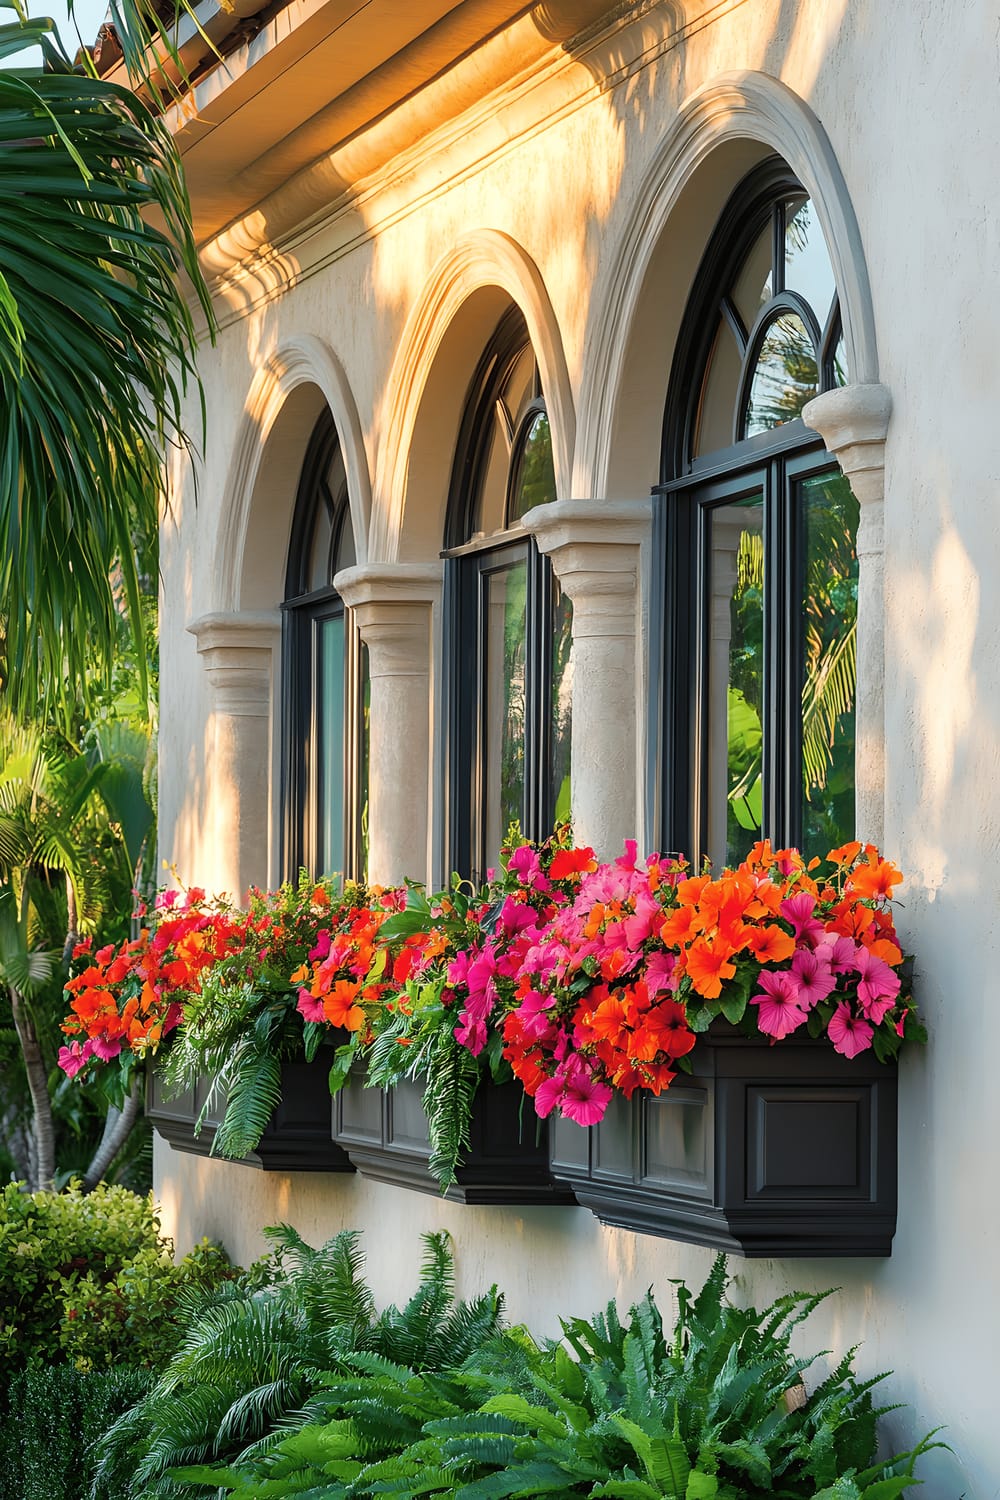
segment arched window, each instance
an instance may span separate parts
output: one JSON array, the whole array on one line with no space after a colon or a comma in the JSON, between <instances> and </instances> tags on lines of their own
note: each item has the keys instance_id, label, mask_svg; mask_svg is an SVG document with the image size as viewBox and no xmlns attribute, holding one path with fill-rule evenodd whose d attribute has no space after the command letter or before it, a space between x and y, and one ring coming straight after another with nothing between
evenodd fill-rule
<instances>
[{"instance_id":1,"label":"arched window","mask_svg":"<svg viewBox=\"0 0 1000 1500\"><path fill-rule=\"evenodd\" d=\"M728 202L700 268L681 330L666 408L657 525L664 566L664 668L661 832L665 846L709 856L717 866L738 857L760 833L822 854L852 835L854 822L855 664L858 506L848 484L800 413L810 398L847 380L837 291L824 238L812 203L784 163L774 158L754 170Z\"/></svg>"},{"instance_id":2,"label":"arched window","mask_svg":"<svg viewBox=\"0 0 1000 1500\"><path fill-rule=\"evenodd\" d=\"M317 876L324 873L364 874L367 801L366 735L364 729L367 713L366 653L332 581L338 571L356 562L345 469L333 417L325 410L313 431L303 464L292 523L283 612L285 727L284 758L284 870L292 878L303 866Z\"/></svg>"},{"instance_id":3,"label":"arched window","mask_svg":"<svg viewBox=\"0 0 1000 1500\"><path fill-rule=\"evenodd\" d=\"M571 606L560 592L549 565L519 524L528 510L556 499L550 428L537 367L522 314L513 308L502 319L475 372L467 398L452 475L446 534L449 858L456 869L478 881L496 861L510 822L517 821L527 836L545 837L556 818L568 817L571 692Z\"/></svg>"}]
</instances>

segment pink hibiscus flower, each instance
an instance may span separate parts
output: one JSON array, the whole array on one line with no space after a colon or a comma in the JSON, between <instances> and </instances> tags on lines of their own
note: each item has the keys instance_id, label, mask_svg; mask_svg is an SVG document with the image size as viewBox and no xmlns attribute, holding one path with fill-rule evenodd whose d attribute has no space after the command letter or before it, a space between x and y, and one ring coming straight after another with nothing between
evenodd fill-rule
<instances>
[{"instance_id":1,"label":"pink hibiscus flower","mask_svg":"<svg viewBox=\"0 0 1000 1500\"><path fill-rule=\"evenodd\" d=\"M92 1039L88 1040L81 1044L80 1040L75 1040L68 1046L61 1047L58 1056L58 1065L67 1075L70 1079L75 1078L85 1065L94 1050Z\"/></svg>"},{"instance_id":2,"label":"pink hibiscus flower","mask_svg":"<svg viewBox=\"0 0 1000 1500\"><path fill-rule=\"evenodd\" d=\"M325 1015L322 1000L314 997L309 989L303 987L299 992L299 997L297 1003L297 1009L306 1021L315 1022L321 1022L325 1020Z\"/></svg>"}]
</instances>

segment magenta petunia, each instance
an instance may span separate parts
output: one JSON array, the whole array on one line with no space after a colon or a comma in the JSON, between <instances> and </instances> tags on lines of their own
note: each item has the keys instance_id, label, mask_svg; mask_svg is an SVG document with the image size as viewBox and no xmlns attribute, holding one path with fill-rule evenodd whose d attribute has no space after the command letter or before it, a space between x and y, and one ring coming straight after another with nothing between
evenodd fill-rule
<instances>
[{"instance_id":1,"label":"magenta petunia","mask_svg":"<svg viewBox=\"0 0 1000 1500\"><path fill-rule=\"evenodd\" d=\"M858 946L850 937L837 935L827 931L815 950L817 958L828 964L835 975L851 972L855 969Z\"/></svg>"},{"instance_id":2,"label":"magenta petunia","mask_svg":"<svg viewBox=\"0 0 1000 1500\"><path fill-rule=\"evenodd\" d=\"M74 1078L81 1070L94 1052L93 1040L89 1039L82 1044L76 1039L70 1045L60 1048L58 1056L58 1065L70 1079Z\"/></svg>"},{"instance_id":3,"label":"magenta petunia","mask_svg":"<svg viewBox=\"0 0 1000 1500\"><path fill-rule=\"evenodd\" d=\"M806 892L799 893L782 901L780 907L780 914L792 927L797 944L806 945L813 948L817 946L825 931L822 923L813 916L817 898Z\"/></svg>"},{"instance_id":4,"label":"magenta petunia","mask_svg":"<svg viewBox=\"0 0 1000 1500\"><path fill-rule=\"evenodd\" d=\"M121 1038L96 1037L92 1039L93 1047L93 1054L105 1061L111 1061L121 1053L123 1043Z\"/></svg>"},{"instance_id":5,"label":"magenta petunia","mask_svg":"<svg viewBox=\"0 0 1000 1500\"><path fill-rule=\"evenodd\" d=\"M322 929L317 935L315 946L308 952L308 958L314 962L325 960L331 951L331 932L327 929Z\"/></svg>"},{"instance_id":6,"label":"magenta petunia","mask_svg":"<svg viewBox=\"0 0 1000 1500\"><path fill-rule=\"evenodd\" d=\"M481 1019L470 1015L468 1011L463 1011L460 1016L460 1024L453 1029L456 1040L474 1056L478 1056L486 1045L487 1033L485 1022Z\"/></svg>"},{"instance_id":7,"label":"magenta petunia","mask_svg":"<svg viewBox=\"0 0 1000 1500\"><path fill-rule=\"evenodd\" d=\"M646 961L644 977L650 996L655 996L663 992L677 990L678 982L675 974L677 959L675 954L657 951L652 953Z\"/></svg>"},{"instance_id":8,"label":"magenta petunia","mask_svg":"<svg viewBox=\"0 0 1000 1500\"><path fill-rule=\"evenodd\" d=\"M776 1039L782 1038L794 1031L807 1020L806 1011L798 1003L799 985L795 976L788 970L769 971L761 970L758 981L763 991L751 998L750 1003L758 1007L757 1019L759 1030L764 1034Z\"/></svg>"},{"instance_id":9,"label":"magenta petunia","mask_svg":"<svg viewBox=\"0 0 1000 1500\"><path fill-rule=\"evenodd\" d=\"M522 885L538 891L548 891L552 886L542 870L538 853L528 845L523 845L512 851L508 861L508 870L513 872Z\"/></svg>"},{"instance_id":10,"label":"magenta petunia","mask_svg":"<svg viewBox=\"0 0 1000 1500\"><path fill-rule=\"evenodd\" d=\"M872 1043L873 1029L865 1020L854 1017L847 1003L841 1002L837 1006L828 1026L828 1034L836 1051L849 1058L853 1058L861 1052L870 1048Z\"/></svg>"},{"instance_id":11,"label":"magenta petunia","mask_svg":"<svg viewBox=\"0 0 1000 1500\"><path fill-rule=\"evenodd\" d=\"M807 1011L827 997L835 987L835 978L829 965L822 960L823 948L814 951L804 948L797 950L792 960L791 969L798 983L798 1004Z\"/></svg>"},{"instance_id":12,"label":"magenta petunia","mask_svg":"<svg viewBox=\"0 0 1000 1500\"><path fill-rule=\"evenodd\" d=\"M858 951L855 967L860 977L857 988L859 1001L866 1018L875 1025L880 1024L888 1010L892 1009L898 996L901 985L900 977L886 962L864 947Z\"/></svg>"},{"instance_id":13,"label":"magenta petunia","mask_svg":"<svg viewBox=\"0 0 1000 1500\"><path fill-rule=\"evenodd\" d=\"M564 1082L557 1071L555 1075L542 1081L534 1096L534 1104L537 1115L543 1119L547 1118L554 1108L561 1103L564 1091Z\"/></svg>"},{"instance_id":14,"label":"magenta petunia","mask_svg":"<svg viewBox=\"0 0 1000 1500\"><path fill-rule=\"evenodd\" d=\"M636 899L634 915L625 919L623 925L625 938L630 948L638 949L663 922L663 910L661 904L647 891L640 891Z\"/></svg>"},{"instance_id":15,"label":"magenta petunia","mask_svg":"<svg viewBox=\"0 0 1000 1500\"><path fill-rule=\"evenodd\" d=\"M584 1127L597 1124L603 1117L612 1096L611 1087L598 1081L591 1073L580 1070L567 1079L561 1102L562 1116Z\"/></svg>"}]
</instances>

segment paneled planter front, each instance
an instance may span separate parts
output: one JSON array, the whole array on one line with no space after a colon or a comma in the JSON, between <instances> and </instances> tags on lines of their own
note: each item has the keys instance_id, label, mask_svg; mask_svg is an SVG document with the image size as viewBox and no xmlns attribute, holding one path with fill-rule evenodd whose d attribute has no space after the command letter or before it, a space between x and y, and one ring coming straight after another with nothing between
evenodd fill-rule
<instances>
[{"instance_id":1,"label":"paneled planter front","mask_svg":"<svg viewBox=\"0 0 1000 1500\"><path fill-rule=\"evenodd\" d=\"M575 1200L571 1187L554 1182L549 1169L548 1127L538 1120L518 1084L481 1083L474 1100L469 1149L456 1173L457 1180L443 1195L451 1200L471 1204L572 1204ZM422 1105L423 1084L404 1080L390 1090L369 1089L353 1076L334 1099L334 1140L347 1151L355 1167L364 1176L440 1196L440 1186L429 1170L430 1148L427 1121Z\"/></svg>"},{"instance_id":2,"label":"paneled planter front","mask_svg":"<svg viewBox=\"0 0 1000 1500\"><path fill-rule=\"evenodd\" d=\"M897 1074L895 1064L879 1064L871 1050L852 1060L836 1055L828 1041L793 1035L772 1046L764 1039L749 1039L718 1021L692 1051L693 1075L682 1074L658 1099L646 1094L614 1099L600 1125L587 1130L561 1119L552 1123L552 1174L604 1223L756 1257L805 1256L888 1256L895 1228L897 1189Z\"/></svg>"},{"instance_id":3,"label":"paneled planter front","mask_svg":"<svg viewBox=\"0 0 1000 1500\"><path fill-rule=\"evenodd\" d=\"M317 1058L314 1062L290 1061L282 1063L282 1098L255 1151L239 1162L266 1171L305 1171L350 1172L354 1169L345 1151L331 1140L331 1103L328 1080L329 1058ZM220 1100L206 1116L199 1134L195 1135L195 1125L208 1093L208 1082L200 1079L196 1087L173 1099L165 1099L160 1078L155 1068L147 1078L146 1114L158 1132L174 1149L208 1157L223 1113Z\"/></svg>"}]
</instances>

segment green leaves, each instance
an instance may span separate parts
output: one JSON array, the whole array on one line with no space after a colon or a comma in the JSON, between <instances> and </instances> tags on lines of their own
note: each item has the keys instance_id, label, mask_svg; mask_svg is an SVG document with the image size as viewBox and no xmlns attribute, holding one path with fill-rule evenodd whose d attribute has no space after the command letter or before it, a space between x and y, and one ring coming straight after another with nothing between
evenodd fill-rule
<instances>
[{"instance_id":1,"label":"green leaves","mask_svg":"<svg viewBox=\"0 0 1000 1500\"><path fill-rule=\"evenodd\" d=\"M109 668L116 644L119 598L126 602L138 643L142 623L133 534L154 534L163 487L163 448L185 445L185 391L197 381L194 368L195 328L177 273L186 273L211 327L211 306L197 263L179 157L165 125L130 90L72 69L51 36L50 23L19 18L0 29L0 55L8 59L41 41L47 52L48 70L29 65L0 69L0 480L0 584L5 632L5 694L11 707L22 714L85 697L94 653ZM143 38L125 31L128 46L141 51Z\"/></svg>"}]
</instances>

